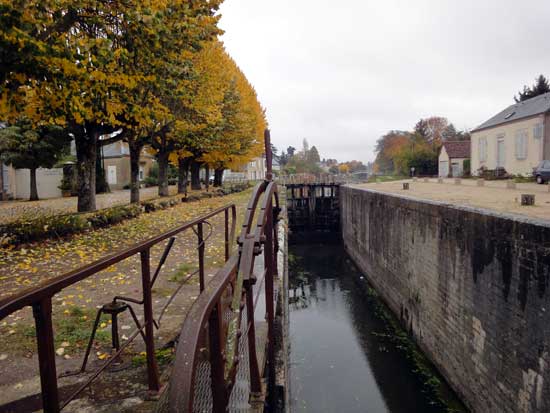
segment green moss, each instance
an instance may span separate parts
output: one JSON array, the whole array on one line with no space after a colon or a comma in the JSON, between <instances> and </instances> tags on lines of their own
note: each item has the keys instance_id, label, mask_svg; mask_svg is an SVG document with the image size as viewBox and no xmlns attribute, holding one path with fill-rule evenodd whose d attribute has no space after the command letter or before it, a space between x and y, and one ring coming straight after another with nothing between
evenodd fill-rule
<instances>
[{"instance_id":1,"label":"green moss","mask_svg":"<svg viewBox=\"0 0 550 413\"><path fill-rule=\"evenodd\" d=\"M60 347L62 343L68 343L65 347L66 354L71 353L77 353L84 350L87 344L91 334L96 315L96 310L92 309L85 309L75 306L67 309L60 314L55 314L53 318L54 330L54 345L56 349ZM16 348L16 353L36 352L36 334L35 325L25 325L3 328L0 332L0 351L12 351ZM106 344L110 342L111 338L110 328L106 326L98 328L96 333L95 342L99 344ZM109 325L107 315L103 315L100 322Z\"/></svg>"},{"instance_id":2,"label":"green moss","mask_svg":"<svg viewBox=\"0 0 550 413\"><path fill-rule=\"evenodd\" d=\"M168 278L169 281L179 283L184 279L191 273L196 270L196 266L185 263L183 264L182 264L177 268L175 273Z\"/></svg>"},{"instance_id":3,"label":"green moss","mask_svg":"<svg viewBox=\"0 0 550 413\"><path fill-rule=\"evenodd\" d=\"M385 331L381 332L373 332L372 334L379 338L382 343L386 341L399 351L410 361L413 366L413 371L423 384L423 391L434 405L440 406L442 410L449 413L454 412L464 412L465 410L458 400L453 400L445 395L445 385L441 380L439 374L433 365L421 351L410 335L404 330L396 318L391 312L380 300L377 293L372 287L368 286L366 290L368 296L375 309L375 314L385 323ZM379 350L383 352L387 351L386 345L381 344Z\"/></svg>"},{"instance_id":4,"label":"green moss","mask_svg":"<svg viewBox=\"0 0 550 413\"><path fill-rule=\"evenodd\" d=\"M158 363L161 365L165 365L169 363L173 360L174 356L174 348L168 348L166 349L159 349L155 351L155 355ZM144 366L146 363L146 353L142 353L132 358L132 365L135 367Z\"/></svg>"}]
</instances>

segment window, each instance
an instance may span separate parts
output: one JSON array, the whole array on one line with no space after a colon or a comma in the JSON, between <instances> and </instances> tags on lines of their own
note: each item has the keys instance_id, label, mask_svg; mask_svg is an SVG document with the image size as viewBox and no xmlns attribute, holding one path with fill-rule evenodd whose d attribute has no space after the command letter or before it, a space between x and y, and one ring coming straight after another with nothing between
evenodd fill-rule
<instances>
[{"instance_id":1,"label":"window","mask_svg":"<svg viewBox=\"0 0 550 413\"><path fill-rule=\"evenodd\" d=\"M543 124L541 123L537 123L533 128L533 137L536 139L541 139L543 135Z\"/></svg>"},{"instance_id":2,"label":"window","mask_svg":"<svg viewBox=\"0 0 550 413\"><path fill-rule=\"evenodd\" d=\"M527 159L528 137L528 129L522 129L517 131L516 130L515 145L515 151L517 159Z\"/></svg>"},{"instance_id":3,"label":"window","mask_svg":"<svg viewBox=\"0 0 550 413\"><path fill-rule=\"evenodd\" d=\"M487 159L487 138L485 137L481 137L478 142L479 146L478 150L479 156L479 161L484 163Z\"/></svg>"}]
</instances>

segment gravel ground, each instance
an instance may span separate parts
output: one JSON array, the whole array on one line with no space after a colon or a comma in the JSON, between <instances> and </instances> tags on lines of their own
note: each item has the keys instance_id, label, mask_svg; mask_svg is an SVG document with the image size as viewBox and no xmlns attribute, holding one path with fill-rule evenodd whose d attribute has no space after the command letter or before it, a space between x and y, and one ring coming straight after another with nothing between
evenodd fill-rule
<instances>
[{"instance_id":1,"label":"gravel ground","mask_svg":"<svg viewBox=\"0 0 550 413\"><path fill-rule=\"evenodd\" d=\"M36 201L27 201L21 200L0 202L0 223L4 223L26 217L33 218L44 215L51 215L59 213L68 213L77 211L77 197L70 197L66 198L55 198ZM128 204L130 199L130 190L118 190L110 193L102 194L96 196L97 209L107 208L112 206ZM141 200L145 200L158 197L158 187L141 188ZM170 194L175 194L177 191L177 186L170 186Z\"/></svg>"},{"instance_id":2,"label":"gravel ground","mask_svg":"<svg viewBox=\"0 0 550 413\"><path fill-rule=\"evenodd\" d=\"M477 186L477 181L473 179L462 179L460 185L456 185L453 179L444 179L444 183L438 183L436 179L430 179L428 183L419 178L416 182L409 180L380 183L374 183L355 185L356 187L367 188L390 193L395 193L421 199L426 199L447 202L451 204L477 207L502 212L518 214L550 220L550 189L548 185L540 185L533 183L517 183L515 189L508 189L506 181L485 181L483 186ZM534 206L520 206L521 194L534 194L536 199ZM411 187L408 191L402 189L403 182L409 182Z\"/></svg>"}]
</instances>

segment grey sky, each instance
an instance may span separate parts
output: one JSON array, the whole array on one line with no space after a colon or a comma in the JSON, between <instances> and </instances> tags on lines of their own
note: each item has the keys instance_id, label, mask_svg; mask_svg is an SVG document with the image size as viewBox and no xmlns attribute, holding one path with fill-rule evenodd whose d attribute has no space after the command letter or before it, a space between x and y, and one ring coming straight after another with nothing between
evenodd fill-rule
<instances>
[{"instance_id":1,"label":"grey sky","mask_svg":"<svg viewBox=\"0 0 550 413\"><path fill-rule=\"evenodd\" d=\"M410 130L419 118L434 115L445 116L460 129L474 127L513 102L513 96L526 83L531 84L539 73L550 76L550 25L550 0L377 0L325 1L321 0L226 0L222 8L221 26L226 32L223 38L227 49L254 85L267 112L274 142L277 148L300 147L303 137L318 147L322 157L336 158L341 161L356 159L364 161L374 160L373 150L377 138L391 129Z\"/></svg>"}]
</instances>

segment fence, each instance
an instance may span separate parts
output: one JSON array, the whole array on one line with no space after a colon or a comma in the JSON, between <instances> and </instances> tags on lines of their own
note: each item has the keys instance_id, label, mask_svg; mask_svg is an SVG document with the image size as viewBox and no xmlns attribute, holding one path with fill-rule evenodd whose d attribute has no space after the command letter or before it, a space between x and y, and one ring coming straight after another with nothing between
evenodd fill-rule
<instances>
[{"instance_id":1,"label":"fence","mask_svg":"<svg viewBox=\"0 0 550 413\"><path fill-rule=\"evenodd\" d=\"M278 271L276 258L278 249L277 223L280 210L276 183L271 181L271 152L267 150L267 179L256 186L247 208L241 234L238 239L239 251L227 261L190 309L180 335L170 385L168 406L170 412L212 411L218 413L226 412L233 400L239 397L239 390L245 398L254 402L263 403L262 373L258 355L255 312L260 301L260 292L264 287L267 331L266 349L268 372L268 385L275 382L274 324L276 295L274 280ZM234 385L239 374L245 374L248 380L250 396ZM264 268L259 277L254 273L255 259L263 252ZM266 148L270 148L269 131L266 131Z\"/></svg>"},{"instance_id":2,"label":"fence","mask_svg":"<svg viewBox=\"0 0 550 413\"><path fill-rule=\"evenodd\" d=\"M205 227L211 228L210 219L222 214L224 218L224 247L225 259L229 261L230 247L235 238L236 215L236 207L232 204L220 208L166 232L78 269L50 280L41 285L0 301L0 320L27 306L32 306L35 321L43 408L46 413L58 412L90 385L109 365L113 363L124 350L140 334L145 341L148 385L150 391L158 392L160 388L158 368L155 356L154 339L154 329L159 326L163 314L184 283L174 292L155 321L152 302L152 288L167 257L176 236L190 229L197 235L198 270L190 274L187 278L198 275L201 292L205 290L204 268L205 243L209 235L204 233ZM136 255L140 254L141 268L142 294L141 300L129 297L115 297L112 302L102 307L103 312L111 314L128 309L134 315L131 303L143 306L144 320L143 325L134 317L137 329L122 346L118 346L118 341L115 337L116 322L113 322L113 342L117 350L111 357L65 400L59 401L54 343L54 332L52 320L52 297L64 289L84 280L113 265ZM150 252L152 247L168 239L168 242L155 272L151 278L151 267ZM90 350L88 346L81 372L85 370L88 355ZM98 313L94 330L97 326L100 313Z\"/></svg>"},{"instance_id":3,"label":"fence","mask_svg":"<svg viewBox=\"0 0 550 413\"><path fill-rule=\"evenodd\" d=\"M145 340L148 384L150 392L159 392L160 384L154 345L154 329L159 326L162 315L180 289L175 290L155 321L152 302L152 288L171 249L175 236L191 228L197 236L199 269L188 277L199 275L201 293L188 312L179 337L168 393L168 410L172 412L212 411L219 413L225 412L235 399L241 398L263 404L265 396L262 369L265 360L268 368L267 386L275 384L275 312L278 240L277 223L280 211L277 185L272 179L269 130L265 132L267 167L266 179L256 185L246 210L242 231L238 239L238 251L230 257L230 247L235 238L236 205L228 205L120 252L108 256L89 265L48 281L42 285L0 301L0 320L27 306L32 306L36 329L43 407L46 413L58 412L77 396L111 364L139 334ZM64 289L136 254L141 256L142 299L118 296L100 310L111 315L129 309L138 328L121 347L115 332L116 323L113 317L113 344L117 352L65 400L60 401L58 392L52 317L52 297ZM225 264L207 285L204 278L205 234L205 226L211 228L210 219L224 213ZM165 250L152 277L150 253L152 247L167 240ZM261 302L261 291L265 292L265 320L255 321L255 312ZM258 336L256 326L266 323L265 348L257 348ZM144 321L142 326L134 313L131 304L143 306ZM245 391L235 386L236 378L244 375L250 386ZM264 265L259 277L254 271L257 257L263 254ZM81 371L85 370L90 344L87 349ZM258 353L265 351L266 357L260 360ZM94 333L100 317L99 312L93 329Z\"/></svg>"}]
</instances>

